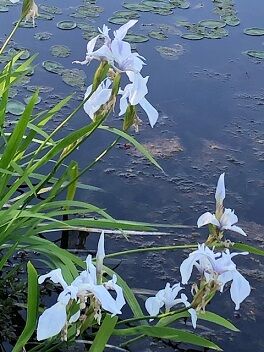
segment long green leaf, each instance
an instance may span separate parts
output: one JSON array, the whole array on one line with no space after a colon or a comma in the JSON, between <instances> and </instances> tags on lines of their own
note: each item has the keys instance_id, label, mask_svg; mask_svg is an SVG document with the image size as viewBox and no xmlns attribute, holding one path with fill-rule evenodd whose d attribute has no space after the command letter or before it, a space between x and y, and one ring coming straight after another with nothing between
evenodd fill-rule
<instances>
[{"instance_id":1,"label":"long green leaf","mask_svg":"<svg viewBox=\"0 0 264 352\"><path fill-rule=\"evenodd\" d=\"M89 350L89 352L102 352L105 350L105 346L110 338L115 327L116 323L118 319L116 316L112 317L108 314L106 314L106 315L101 326L99 330L96 334L96 336Z\"/></svg>"},{"instance_id":2,"label":"long green leaf","mask_svg":"<svg viewBox=\"0 0 264 352\"><path fill-rule=\"evenodd\" d=\"M214 343L204 338L192 333L183 330L173 329L175 328L165 327L147 326L139 326L131 328L123 329L115 329L113 332L114 335L123 336L139 335L143 334L147 336L152 337L163 339L168 339L174 341L190 344L194 345L213 349L218 351L222 351L222 349Z\"/></svg>"},{"instance_id":3,"label":"long green leaf","mask_svg":"<svg viewBox=\"0 0 264 352\"><path fill-rule=\"evenodd\" d=\"M162 171L163 171L162 167L160 166L147 149L142 145L139 142L135 141L137 140L125 132L115 128L107 126L100 126L99 128L110 132L122 137L127 140L135 146L142 155L146 157L149 161Z\"/></svg>"},{"instance_id":4,"label":"long green leaf","mask_svg":"<svg viewBox=\"0 0 264 352\"><path fill-rule=\"evenodd\" d=\"M12 351L15 352L21 352L24 347L34 333L36 327L38 314L38 301L39 295L38 280L38 276L36 271L33 265L29 261L27 265L28 277L28 284L27 307L27 316L26 323L25 327L17 341Z\"/></svg>"},{"instance_id":5,"label":"long green leaf","mask_svg":"<svg viewBox=\"0 0 264 352\"><path fill-rule=\"evenodd\" d=\"M247 244L239 243L235 243L232 248L237 249L241 251L246 251L250 253L263 256L264 254L264 250L261 249Z\"/></svg>"}]
</instances>

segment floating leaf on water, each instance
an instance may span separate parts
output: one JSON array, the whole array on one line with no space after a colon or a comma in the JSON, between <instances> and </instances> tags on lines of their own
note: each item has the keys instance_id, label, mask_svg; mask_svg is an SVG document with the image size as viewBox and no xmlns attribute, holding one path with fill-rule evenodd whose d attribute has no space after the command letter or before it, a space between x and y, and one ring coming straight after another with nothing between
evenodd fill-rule
<instances>
[{"instance_id":1,"label":"floating leaf on water","mask_svg":"<svg viewBox=\"0 0 264 352\"><path fill-rule=\"evenodd\" d=\"M102 13L104 9L102 7L94 5L88 4L90 5L84 6L79 6L76 11L74 15L74 17L84 18L89 17L97 17Z\"/></svg>"},{"instance_id":2,"label":"floating leaf on water","mask_svg":"<svg viewBox=\"0 0 264 352\"><path fill-rule=\"evenodd\" d=\"M216 28L218 29L213 29L207 32L206 32L204 36L209 39L221 39L227 36L228 36L228 31L226 29L222 28Z\"/></svg>"},{"instance_id":3,"label":"floating leaf on water","mask_svg":"<svg viewBox=\"0 0 264 352\"><path fill-rule=\"evenodd\" d=\"M140 3L124 3L122 6L127 9L137 11L144 12L148 12L152 9L148 6L144 5Z\"/></svg>"},{"instance_id":4,"label":"floating leaf on water","mask_svg":"<svg viewBox=\"0 0 264 352\"><path fill-rule=\"evenodd\" d=\"M19 27L22 28L34 28L33 25L33 23L28 21L24 22L26 21L22 21L21 23L20 21ZM13 22L14 27L17 23L18 22Z\"/></svg>"},{"instance_id":5,"label":"floating leaf on water","mask_svg":"<svg viewBox=\"0 0 264 352\"><path fill-rule=\"evenodd\" d=\"M205 27L208 28L212 29L217 28L221 28L226 26L226 23L224 21L216 20L203 20L199 22L200 25Z\"/></svg>"},{"instance_id":6,"label":"floating leaf on water","mask_svg":"<svg viewBox=\"0 0 264 352\"><path fill-rule=\"evenodd\" d=\"M149 40L148 36L139 34L130 33L125 36L124 40L130 43L140 43L147 42Z\"/></svg>"},{"instance_id":7,"label":"floating leaf on water","mask_svg":"<svg viewBox=\"0 0 264 352\"><path fill-rule=\"evenodd\" d=\"M39 32L34 34L34 38L38 40L47 40L51 38L52 37L52 33L48 32Z\"/></svg>"},{"instance_id":8,"label":"floating leaf on water","mask_svg":"<svg viewBox=\"0 0 264 352\"><path fill-rule=\"evenodd\" d=\"M57 27L60 29L65 30L71 30L77 27L77 26L76 22L67 20L63 21L61 21L57 23Z\"/></svg>"},{"instance_id":9,"label":"floating leaf on water","mask_svg":"<svg viewBox=\"0 0 264 352\"><path fill-rule=\"evenodd\" d=\"M264 35L264 28L258 28L254 27L252 28L248 28L244 29L244 33L251 36L260 36Z\"/></svg>"},{"instance_id":10,"label":"floating leaf on water","mask_svg":"<svg viewBox=\"0 0 264 352\"><path fill-rule=\"evenodd\" d=\"M6 107L6 111L14 115L18 116L22 115L25 109L25 105L19 101L10 99L12 100L10 100L8 101Z\"/></svg>"},{"instance_id":11,"label":"floating leaf on water","mask_svg":"<svg viewBox=\"0 0 264 352\"><path fill-rule=\"evenodd\" d=\"M175 44L174 47L158 46L155 47L155 48L160 54L163 58L170 59L176 59L181 55L184 53L184 49L182 45L178 44Z\"/></svg>"},{"instance_id":12,"label":"floating leaf on water","mask_svg":"<svg viewBox=\"0 0 264 352\"><path fill-rule=\"evenodd\" d=\"M98 29L94 26L88 23L81 22L77 22L77 27L81 29L82 30L90 32L96 32L97 30Z\"/></svg>"},{"instance_id":13,"label":"floating leaf on water","mask_svg":"<svg viewBox=\"0 0 264 352\"><path fill-rule=\"evenodd\" d=\"M9 88L8 97L10 98L14 98L18 93L18 89L14 88L15 87L11 87Z\"/></svg>"},{"instance_id":14,"label":"floating leaf on water","mask_svg":"<svg viewBox=\"0 0 264 352\"><path fill-rule=\"evenodd\" d=\"M57 15L62 14L62 10L59 8L55 6L50 5L46 5L42 4L38 6L40 7L39 8L47 13Z\"/></svg>"},{"instance_id":15,"label":"floating leaf on water","mask_svg":"<svg viewBox=\"0 0 264 352\"><path fill-rule=\"evenodd\" d=\"M53 91L55 89L52 87L44 86L30 85L32 86L27 86L26 88L29 92L33 92L34 94L37 90L41 93L49 93Z\"/></svg>"},{"instance_id":16,"label":"floating leaf on water","mask_svg":"<svg viewBox=\"0 0 264 352\"><path fill-rule=\"evenodd\" d=\"M178 26L188 27L192 25L191 24L189 21L183 20L179 20L176 22Z\"/></svg>"},{"instance_id":17,"label":"floating leaf on water","mask_svg":"<svg viewBox=\"0 0 264 352\"><path fill-rule=\"evenodd\" d=\"M52 55L56 57L60 57L63 58L68 57L71 53L71 51L69 47L62 45L55 45L50 48L50 50Z\"/></svg>"},{"instance_id":18,"label":"floating leaf on water","mask_svg":"<svg viewBox=\"0 0 264 352\"><path fill-rule=\"evenodd\" d=\"M191 40L200 40L204 38L204 35L203 34L195 33L184 33L186 34L182 34L181 37L181 38Z\"/></svg>"},{"instance_id":19,"label":"floating leaf on water","mask_svg":"<svg viewBox=\"0 0 264 352\"><path fill-rule=\"evenodd\" d=\"M119 17L110 17L108 20L108 22L113 24L122 25L128 22L129 20L130 19Z\"/></svg>"},{"instance_id":20,"label":"floating leaf on water","mask_svg":"<svg viewBox=\"0 0 264 352\"><path fill-rule=\"evenodd\" d=\"M238 17L234 16L227 16L222 18L225 22L227 25L232 26L236 26L240 24L240 21Z\"/></svg>"},{"instance_id":21,"label":"floating leaf on water","mask_svg":"<svg viewBox=\"0 0 264 352\"><path fill-rule=\"evenodd\" d=\"M166 24L159 24L157 27L162 31L172 35L181 35L182 33L179 29L172 25Z\"/></svg>"},{"instance_id":22,"label":"floating leaf on water","mask_svg":"<svg viewBox=\"0 0 264 352\"><path fill-rule=\"evenodd\" d=\"M249 50L244 53L251 57L259 59L264 59L264 51L257 51L253 50Z\"/></svg>"},{"instance_id":23,"label":"floating leaf on water","mask_svg":"<svg viewBox=\"0 0 264 352\"><path fill-rule=\"evenodd\" d=\"M8 12L8 10L9 10L7 6L1 5L0 6L0 12Z\"/></svg>"},{"instance_id":24,"label":"floating leaf on water","mask_svg":"<svg viewBox=\"0 0 264 352\"><path fill-rule=\"evenodd\" d=\"M15 55L19 52L20 52L24 51L23 52L19 58L19 60L26 60L30 57L30 53L28 49L20 48L12 48L10 49L9 49L8 53L10 56L11 57Z\"/></svg>"},{"instance_id":25,"label":"floating leaf on water","mask_svg":"<svg viewBox=\"0 0 264 352\"><path fill-rule=\"evenodd\" d=\"M64 69L62 72L62 78L63 82L70 86L75 87L84 88L85 84L86 76L85 72L83 70L75 69Z\"/></svg>"},{"instance_id":26,"label":"floating leaf on water","mask_svg":"<svg viewBox=\"0 0 264 352\"><path fill-rule=\"evenodd\" d=\"M83 38L88 41L89 41L95 37L100 33L96 32L92 32L84 31L82 34Z\"/></svg>"},{"instance_id":27,"label":"floating leaf on water","mask_svg":"<svg viewBox=\"0 0 264 352\"><path fill-rule=\"evenodd\" d=\"M190 6L190 2L186 0L170 0L170 3L176 7L179 8L184 9L188 9Z\"/></svg>"},{"instance_id":28,"label":"floating leaf on water","mask_svg":"<svg viewBox=\"0 0 264 352\"><path fill-rule=\"evenodd\" d=\"M46 71L57 74L61 74L64 69L64 67L63 65L59 63L54 61L47 60L42 63L42 66Z\"/></svg>"},{"instance_id":29,"label":"floating leaf on water","mask_svg":"<svg viewBox=\"0 0 264 352\"><path fill-rule=\"evenodd\" d=\"M158 31L152 30L154 31L151 31L148 33L149 37L153 38L154 39L160 40L164 40L168 38L167 34L166 36L162 31Z\"/></svg>"},{"instance_id":30,"label":"floating leaf on water","mask_svg":"<svg viewBox=\"0 0 264 352\"><path fill-rule=\"evenodd\" d=\"M151 8L157 9L161 9L172 10L174 7L175 6L169 3L164 1L154 0L143 0L142 3L144 5Z\"/></svg>"},{"instance_id":31,"label":"floating leaf on water","mask_svg":"<svg viewBox=\"0 0 264 352\"><path fill-rule=\"evenodd\" d=\"M125 11L121 10L123 11L118 11L114 12L113 17L124 17L128 19L136 19L140 17L140 16L136 11L124 10Z\"/></svg>"},{"instance_id":32,"label":"floating leaf on water","mask_svg":"<svg viewBox=\"0 0 264 352\"><path fill-rule=\"evenodd\" d=\"M37 18L41 20L46 20L50 21L54 19L55 16L51 14L42 12L40 13L39 13Z\"/></svg>"},{"instance_id":33,"label":"floating leaf on water","mask_svg":"<svg viewBox=\"0 0 264 352\"><path fill-rule=\"evenodd\" d=\"M156 8L151 11L152 12L159 15L165 16L173 14L173 10L165 8Z\"/></svg>"}]
</instances>

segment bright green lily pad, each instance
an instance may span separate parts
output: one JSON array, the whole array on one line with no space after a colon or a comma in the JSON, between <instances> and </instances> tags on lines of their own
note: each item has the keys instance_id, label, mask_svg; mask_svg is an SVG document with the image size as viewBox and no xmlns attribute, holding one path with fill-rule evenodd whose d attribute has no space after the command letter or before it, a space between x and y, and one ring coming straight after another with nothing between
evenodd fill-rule
<instances>
[{"instance_id":1,"label":"bright green lily pad","mask_svg":"<svg viewBox=\"0 0 264 352\"><path fill-rule=\"evenodd\" d=\"M226 26L226 23L224 21L216 20L203 20L199 22L200 25L205 27L208 28L212 29L217 28L221 28Z\"/></svg>"},{"instance_id":2,"label":"bright green lily pad","mask_svg":"<svg viewBox=\"0 0 264 352\"><path fill-rule=\"evenodd\" d=\"M173 46L175 47L160 46L156 46L155 48L160 54L163 58L168 59L176 59L181 55L184 53L184 49L182 45L178 44L177 44Z\"/></svg>"},{"instance_id":3,"label":"bright green lily pad","mask_svg":"<svg viewBox=\"0 0 264 352\"><path fill-rule=\"evenodd\" d=\"M64 66L61 64L57 62L49 60L47 60L42 63L42 66L46 71L57 74L61 74L64 69Z\"/></svg>"},{"instance_id":4,"label":"bright green lily pad","mask_svg":"<svg viewBox=\"0 0 264 352\"><path fill-rule=\"evenodd\" d=\"M127 9L137 11L144 12L148 12L152 9L148 6L144 5L141 3L124 3L122 6Z\"/></svg>"},{"instance_id":5,"label":"bright green lily pad","mask_svg":"<svg viewBox=\"0 0 264 352\"><path fill-rule=\"evenodd\" d=\"M164 40L168 38L168 36L161 31L157 31L153 30L154 31L151 31L148 33L149 37L153 38L154 39L160 40Z\"/></svg>"},{"instance_id":6,"label":"bright green lily pad","mask_svg":"<svg viewBox=\"0 0 264 352\"><path fill-rule=\"evenodd\" d=\"M63 58L68 57L71 53L71 49L69 47L62 45L55 45L50 48L50 50L52 55L56 57L60 57Z\"/></svg>"},{"instance_id":7,"label":"bright green lily pad","mask_svg":"<svg viewBox=\"0 0 264 352\"><path fill-rule=\"evenodd\" d=\"M125 36L124 40L130 43L140 43L147 42L149 39L149 37L145 35L129 33Z\"/></svg>"},{"instance_id":8,"label":"bright green lily pad","mask_svg":"<svg viewBox=\"0 0 264 352\"><path fill-rule=\"evenodd\" d=\"M182 34L181 37L181 38L191 40L200 40L204 38L204 35L203 34L195 33L184 33L186 34Z\"/></svg>"},{"instance_id":9,"label":"bright green lily pad","mask_svg":"<svg viewBox=\"0 0 264 352\"><path fill-rule=\"evenodd\" d=\"M25 104L28 104L32 97L30 96L26 97L24 99ZM36 105L40 103L42 100L42 99L39 95L37 98L36 104L35 102Z\"/></svg>"},{"instance_id":10,"label":"bright green lily pad","mask_svg":"<svg viewBox=\"0 0 264 352\"><path fill-rule=\"evenodd\" d=\"M25 109L25 105L19 101L10 99L7 103L6 110L6 111L14 115L18 116L22 115Z\"/></svg>"},{"instance_id":11,"label":"bright green lily pad","mask_svg":"<svg viewBox=\"0 0 264 352\"><path fill-rule=\"evenodd\" d=\"M65 30L71 30L77 27L77 26L76 22L72 21L64 20L66 21L61 21L57 23L57 27L60 29Z\"/></svg>"},{"instance_id":12,"label":"bright green lily pad","mask_svg":"<svg viewBox=\"0 0 264 352\"><path fill-rule=\"evenodd\" d=\"M259 59L264 59L264 51L257 51L253 50L249 50L244 53L251 57Z\"/></svg>"},{"instance_id":13,"label":"bright green lily pad","mask_svg":"<svg viewBox=\"0 0 264 352\"><path fill-rule=\"evenodd\" d=\"M43 4L39 5L39 8L47 13L51 14L56 15L62 14L62 10L59 8L55 6L50 5L46 5Z\"/></svg>"},{"instance_id":14,"label":"bright green lily pad","mask_svg":"<svg viewBox=\"0 0 264 352\"><path fill-rule=\"evenodd\" d=\"M52 33L48 32L39 32L34 34L34 38L38 40L48 40L52 37Z\"/></svg>"},{"instance_id":15,"label":"bright green lily pad","mask_svg":"<svg viewBox=\"0 0 264 352\"><path fill-rule=\"evenodd\" d=\"M260 36L264 35L264 28L258 28L254 27L252 28L248 28L244 29L244 33L251 36Z\"/></svg>"},{"instance_id":16,"label":"bright green lily pad","mask_svg":"<svg viewBox=\"0 0 264 352\"><path fill-rule=\"evenodd\" d=\"M75 87L84 88L85 85L86 75L84 71L77 69L64 69L62 72L62 78L63 82L72 87Z\"/></svg>"}]
</instances>

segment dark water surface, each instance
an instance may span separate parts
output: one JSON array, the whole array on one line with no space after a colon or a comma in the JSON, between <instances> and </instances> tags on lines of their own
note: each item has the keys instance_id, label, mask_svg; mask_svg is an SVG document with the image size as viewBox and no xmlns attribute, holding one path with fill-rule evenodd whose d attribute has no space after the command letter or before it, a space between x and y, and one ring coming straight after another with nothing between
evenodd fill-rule
<instances>
[{"instance_id":1,"label":"dark water surface","mask_svg":"<svg viewBox=\"0 0 264 352\"><path fill-rule=\"evenodd\" d=\"M235 27L228 27L229 36L219 40L206 39L195 41L182 39L179 35L171 35L164 41L152 39L145 43L137 45L138 52L148 60L142 75L150 75L148 99L160 110L160 119L153 130L148 126L146 117L142 114L143 125L137 139L148 146L164 169L165 175L153 168L131 148L127 149L123 142L86 176L83 181L104 189L103 193L79 193L78 197L107 209L114 218L173 224L195 225L198 216L206 210L213 211L215 184L220 173L226 172L227 197L225 206L235 209L240 219L241 226L248 234L248 243L264 247L264 210L263 206L264 192L263 170L264 156L264 91L263 82L264 72L263 61L252 59L241 53L249 49L264 50L264 37L254 37L243 34L244 27L263 27L264 2L257 0L236 0L235 4L241 24ZM33 52L38 52L37 65L30 84L49 86L54 88L53 94L61 96L77 91L76 97L71 106L76 106L83 93L79 90L65 85L58 75L45 72L40 64L47 59L61 62L65 67L84 69L87 76L85 84L89 84L94 64L86 68L71 65L72 60L84 58L86 45L80 29L61 31L56 26L56 22L67 19L73 11L70 7L79 6L79 1L57 1L48 2L63 9L63 15L56 15L53 21L37 20L37 29L22 29L16 34L15 41ZM240 330L240 334L218 329L218 339L211 330L199 325L197 331L218 341L226 352L264 351L264 323L263 306L264 292L263 258L238 258L236 262L252 285L252 294L241 306L239 313L235 313L228 291L218 297L209 309L229 318ZM118 268L120 274L126 273L129 286L157 290L165 286L166 281L173 283L180 280L178 265L188 253L170 252L126 257ZM166 24L175 25L177 20L187 20L194 23L204 19L219 18L214 14L212 1L191 1L191 8L185 10L175 9L173 15L164 16L147 13L142 13L134 32L145 34L149 30L147 24ZM134 247L205 241L206 231L177 231L171 236L151 237L130 237L128 242L119 236L107 241L107 251L111 252ZM86 143L76 155L82 168L113 139L107 134L98 132L90 143ZM96 26L102 26L115 10L121 10L122 0L100 0L97 4L105 8L100 17L89 20ZM182 44L184 51L176 60L166 60L155 50L156 46L172 46ZM143 343L131 346L131 351L183 351L173 346L166 346L161 343ZM18 13L18 6L7 13L0 14L1 35L8 32ZM68 58L56 59L48 52L51 45L64 44L71 48L71 54ZM84 124L87 118L81 111L67 128L76 128ZM50 31L53 35L50 40L38 41L33 37L36 32ZM42 94L43 100L39 107L46 107L58 98ZM95 238L87 238L86 249L95 248ZM75 248L78 244L78 235L72 234L71 247ZM29 93L22 87L15 99L20 99ZM108 123L120 126L122 122L114 116ZM239 236L231 233L229 239L240 240ZM62 116L52 123L58 124ZM204 7L196 7L202 3Z\"/></svg>"}]
</instances>

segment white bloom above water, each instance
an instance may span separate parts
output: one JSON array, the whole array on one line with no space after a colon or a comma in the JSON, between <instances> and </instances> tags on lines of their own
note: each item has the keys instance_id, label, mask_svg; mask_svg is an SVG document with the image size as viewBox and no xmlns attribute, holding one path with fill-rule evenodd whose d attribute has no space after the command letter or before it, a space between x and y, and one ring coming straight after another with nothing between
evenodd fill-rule
<instances>
[{"instance_id":1,"label":"white bloom above water","mask_svg":"<svg viewBox=\"0 0 264 352\"><path fill-rule=\"evenodd\" d=\"M63 290L59 295L56 303L52 306L44 311L44 313L40 316L37 329L37 340L40 341L54 336L60 333L68 323L70 324L75 322L79 319L82 309L85 309L86 305L92 303L94 308L94 316L98 323L100 323L101 315L101 308L113 315L121 314L121 310L125 303L122 288L117 283L117 278L113 274L113 278L107 282L102 284L98 284L96 272L97 268L93 265L91 254L86 258L87 269L81 273L69 286L62 276L61 269L56 269L45 275L40 276L38 281L41 285L47 278L55 283L59 283L62 286ZM78 311L73 314L68 321L67 318L67 310L70 300L74 300L79 306ZM100 262L101 267L102 266L104 242L103 232L99 241L97 257ZM116 293L116 297L114 299L108 291L113 289Z\"/></svg>"},{"instance_id":2,"label":"white bloom above water","mask_svg":"<svg viewBox=\"0 0 264 352\"><path fill-rule=\"evenodd\" d=\"M223 252L213 253L215 252L203 244L198 246L198 249L190 254L188 258L183 261L180 267L180 271L183 284L187 284L191 276L194 267L196 267L200 273L204 277L207 282L214 281L219 285L219 291L222 292L226 283L231 281L230 293L232 301L235 303L235 310L239 309L241 302L243 302L245 298L249 296L251 289L249 283L236 269L236 265L232 260L233 257L237 255L247 255L249 252L231 253L227 250Z\"/></svg>"},{"instance_id":3,"label":"white bloom above water","mask_svg":"<svg viewBox=\"0 0 264 352\"><path fill-rule=\"evenodd\" d=\"M187 309L190 305L185 294L181 294L181 298L176 298L179 292L183 289L179 283L174 285L173 284L172 288L168 282L163 290L158 291L156 295L147 299L145 303L145 307L150 316L156 316L159 314L162 307L165 307L165 312L168 313L173 306L180 304L184 304ZM193 327L196 328L197 315L195 309L191 308L187 310L191 316L192 322Z\"/></svg>"},{"instance_id":4,"label":"white bloom above water","mask_svg":"<svg viewBox=\"0 0 264 352\"><path fill-rule=\"evenodd\" d=\"M199 228L205 225L212 224L219 228L220 231L229 230L236 232L242 235L246 236L246 233L239 227L235 225L238 221L238 217L234 212L234 210L228 209L223 208L223 202L225 198L225 192L224 173L220 175L217 186L215 194L216 204L216 213L214 214L207 212L203 214L198 218L197 225Z\"/></svg>"}]
</instances>

